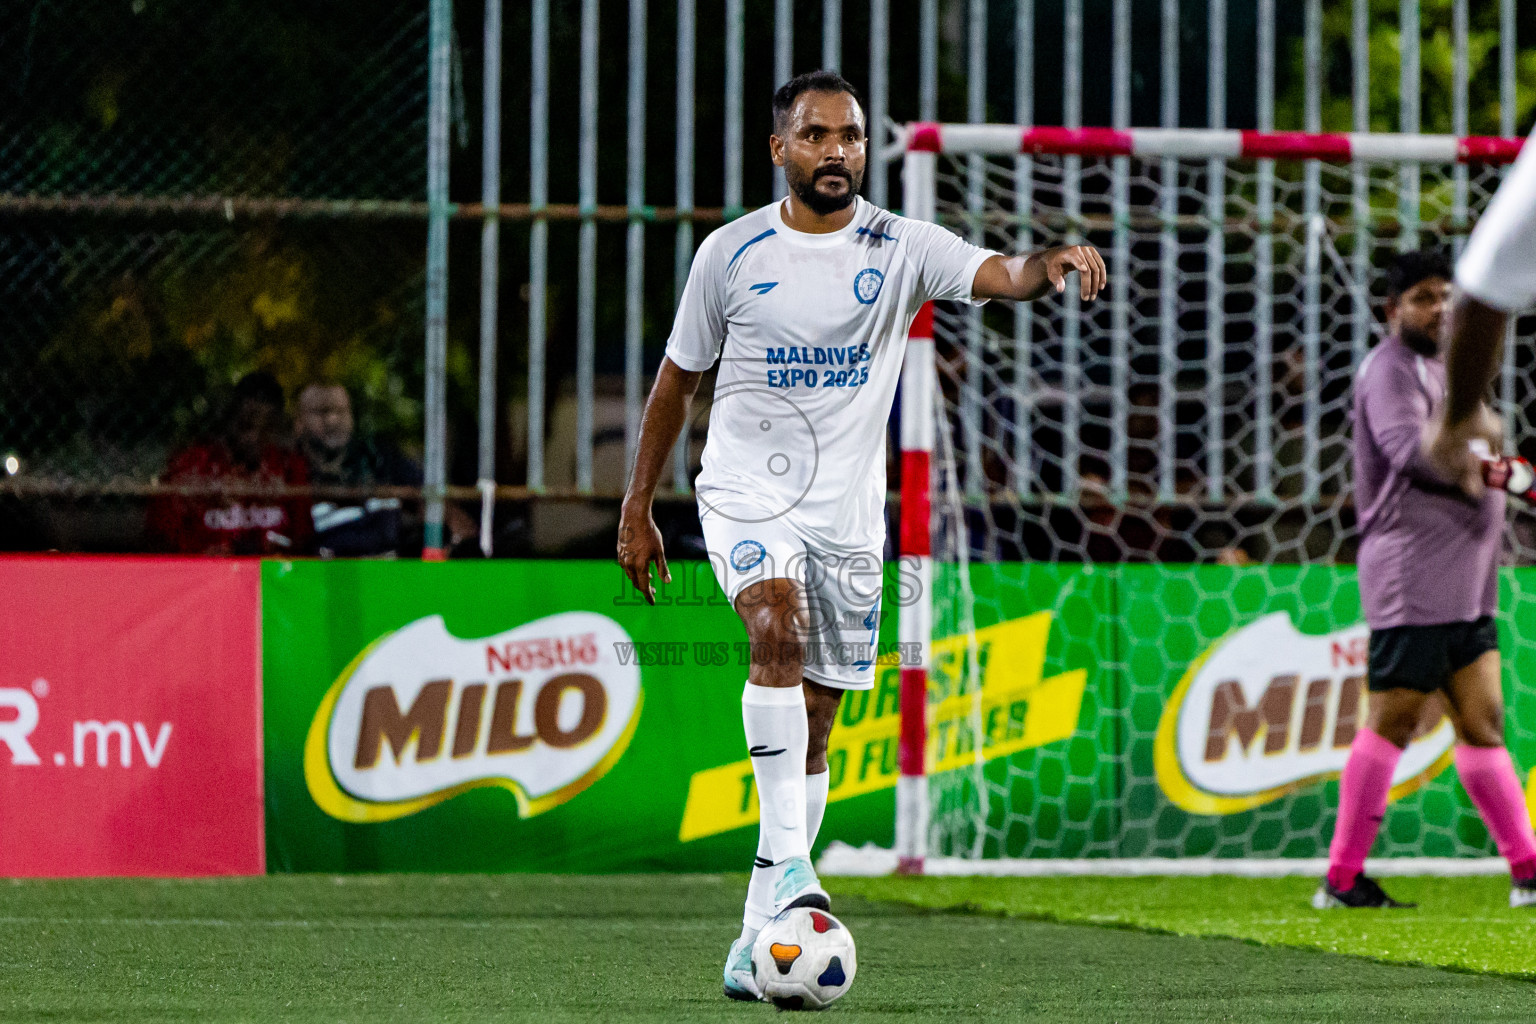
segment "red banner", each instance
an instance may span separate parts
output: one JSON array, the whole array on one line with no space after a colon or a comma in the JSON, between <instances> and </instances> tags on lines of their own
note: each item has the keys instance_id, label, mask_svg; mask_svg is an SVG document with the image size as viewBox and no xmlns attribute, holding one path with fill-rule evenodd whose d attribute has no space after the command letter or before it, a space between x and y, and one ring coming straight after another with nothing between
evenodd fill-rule
<instances>
[{"instance_id":1,"label":"red banner","mask_svg":"<svg viewBox=\"0 0 1536 1024\"><path fill-rule=\"evenodd\" d=\"M0 876L199 875L255 874L264 872L259 608L260 563L256 560L122 558L0 557Z\"/></svg>"}]
</instances>

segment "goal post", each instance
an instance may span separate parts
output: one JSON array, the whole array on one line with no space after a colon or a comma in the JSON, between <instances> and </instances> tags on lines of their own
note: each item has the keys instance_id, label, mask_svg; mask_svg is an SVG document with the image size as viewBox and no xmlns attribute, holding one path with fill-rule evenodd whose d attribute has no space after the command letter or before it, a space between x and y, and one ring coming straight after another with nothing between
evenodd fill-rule
<instances>
[{"instance_id":1,"label":"goal post","mask_svg":"<svg viewBox=\"0 0 1536 1024\"><path fill-rule=\"evenodd\" d=\"M1524 140L1472 137L911 124L905 130L903 210L1003 253L1087 240L1101 249L1115 279L1094 304L1080 304L1074 291L1041 303L966 309L926 306L911 328L902 377L899 559L918 597L899 609L903 650L919 650L921 663L901 665L895 870L922 873L929 858L994 862L1076 859L1314 858L1326 854L1339 768L1363 715L1363 628L1352 570L1355 537L1347 474L1350 381L1382 330L1383 267L1393 252L1436 243L1455 254ZM1378 854L1430 858L1488 856L1493 848L1448 766L1450 725L1443 721L1409 747ZM1529 435L1531 338L1512 326L1498 389L1512 443ZM1536 580L1506 569L1507 654L1536 656L1536 636L1519 635L1517 617L1536 614ZM1536 765L1536 710L1511 694L1511 743L1522 770ZM1516 567L1531 560L1536 531L1517 513L1505 544Z\"/></svg>"}]
</instances>

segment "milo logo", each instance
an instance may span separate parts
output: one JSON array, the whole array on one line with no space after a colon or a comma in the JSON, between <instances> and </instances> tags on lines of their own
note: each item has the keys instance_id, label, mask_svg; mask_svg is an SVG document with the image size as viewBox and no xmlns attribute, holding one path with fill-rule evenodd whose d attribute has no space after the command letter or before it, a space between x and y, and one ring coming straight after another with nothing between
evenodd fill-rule
<instances>
[{"instance_id":1,"label":"milo logo","mask_svg":"<svg viewBox=\"0 0 1536 1024\"><path fill-rule=\"evenodd\" d=\"M305 747L305 778L313 799L327 814L348 822L379 822L410 815L474 787L497 786L515 794L520 817L532 816L565 802L602 777L624 752L638 722L642 695L637 664L621 665L614 651L631 640L617 622L592 612L570 612L544 618L491 637L467 640L450 635L440 615L423 618L379 639L354 660L326 693L311 724Z\"/></svg>"},{"instance_id":2,"label":"milo logo","mask_svg":"<svg viewBox=\"0 0 1536 1024\"><path fill-rule=\"evenodd\" d=\"M1159 784L1170 801L1193 814L1228 814L1256 807L1341 772L1356 732L1366 721L1366 657L1369 633L1363 624L1325 635L1305 635L1296 630L1286 612L1276 612L1243 626L1212 646L1191 665L1162 712L1154 743L1154 763ZM1394 773L1392 799L1400 798L1443 771L1450 762L1455 729L1444 718L1432 729L1409 744Z\"/></svg>"}]
</instances>

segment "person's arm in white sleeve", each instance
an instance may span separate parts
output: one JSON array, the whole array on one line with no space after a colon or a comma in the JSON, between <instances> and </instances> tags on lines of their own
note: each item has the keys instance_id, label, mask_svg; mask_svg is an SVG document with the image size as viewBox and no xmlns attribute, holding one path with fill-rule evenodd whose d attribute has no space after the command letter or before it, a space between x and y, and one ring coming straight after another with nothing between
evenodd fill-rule
<instances>
[{"instance_id":1,"label":"person's arm in white sleeve","mask_svg":"<svg viewBox=\"0 0 1536 1024\"><path fill-rule=\"evenodd\" d=\"M1464 489L1475 496L1483 487L1480 464L1468 451L1468 442L1485 432L1483 400L1499 366L1509 314L1536 303L1536 146L1529 141L1476 226L1456 269L1457 296L1450 310L1445 358L1447 373L1446 397L1441 415L1427 428L1422 444L1425 457L1443 477L1461 481Z\"/></svg>"},{"instance_id":2,"label":"person's arm in white sleeve","mask_svg":"<svg viewBox=\"0 0 1536 1024\"><path fill-rule=\"evenodd\" d=\"M1029 254L1007 257L995 255L981 265L976 273L973 290L976 299L996 298L1015 301L1034 301L1051 292L1065 292L1067 275L1076 270L1080 277L1080 296L1083 301L1092 301L1107 282L1107 270L1099 252L1092 245L1074 245L1052 248Z\"/></svg>"},{"instance_id":3,"label":"person's arm in white sleeve","mask_svg":"<svg viewBox=\"0 0 1536 1024\"><path fill-rule=\"evenodd\" d=\"M718 357L726 334L726 318L724 300L726 266L720 261L720 233L716 232L705 238L694 257L666 348L666 356L680 368L690 371L703 371L711 367Z\"/></svg>"},{"instance_id":4,"label":"person's arm in white sleeve","mask_svg":"<svg viewBox=\"0 0 1536 1024\"><path fill-rule=\"evenodd\" d=\"M908 254L918 262L922 300L970 301L979 304L994 298L1015 301L1033 301L1053 290L1059 293L1065 290L1067 274L1075 270L1081 274L1081 298L1093 300L1106 282L1106 267L1097 250L1091 245L1064 246L1024 255L1006 256L975 246L939 225L916 221L908 231L911 243Z\"/></svg>"},{"instance_id":5,"label":"person's arm in white sleeve","mask_svg":"<svg viewBox=\"0 0 1536 1024\"><path fill-rule=\"evenodd\" d=\"M1459 291L1488 307L1508 314L1536 305L1536 146L1529 140L1478 221L1456 266L1455 282Z\"/></svg>"},{"instance_id":6,"label":"person's arm in white sleeve","mask_svg":"<svg viewBox=\"0 0 1536 1024\"><path fill-rule=\"evenodd\" d=\"M654 589L649 571L653 561L661 580L670 581L662 539L651 514L654 495L664 467L686 419L703 373L718 357L725 335L724 268L718 265L716 235L708 237L695 256L668 344L644 410L635 462L621 508L616 558L635 587L654 605Z\"/></svg>"},{"instance_id":7,"label":"person's arm in white sleeve","mask_svg":"<svg viewBox=\"0 0 1536 1024\"><path fill-rule=\"evenodd\" d=\"M902 241L907 257L916 268L918 277L917 299L921 302L938 301L972 302L979 298L983 303L986 298L975 295L973 286L979 268L989 260L998 256L995 252L975 245L951 231L931 222L911 221L905 227Z\"/></svg>"}]
</instances>

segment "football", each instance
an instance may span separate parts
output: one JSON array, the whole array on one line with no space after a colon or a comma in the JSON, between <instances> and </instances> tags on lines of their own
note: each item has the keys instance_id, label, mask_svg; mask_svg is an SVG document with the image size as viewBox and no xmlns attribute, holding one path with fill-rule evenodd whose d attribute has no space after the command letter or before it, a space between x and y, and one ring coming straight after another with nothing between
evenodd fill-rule
<instances>
[{"instance_id":1,"label":"football","mask_svg":"<svg viewBox=\"0 0 1536 1024\"><path fill-rule=\"evenodd\" d=\"M854 940L846 926L830 913L803 907L785 911L768 922L755 941L752 954L754 976L766 1000L785 1010L823 1009L847 993L856 972L856 954Z\"/></svg>"}]
</instances>

